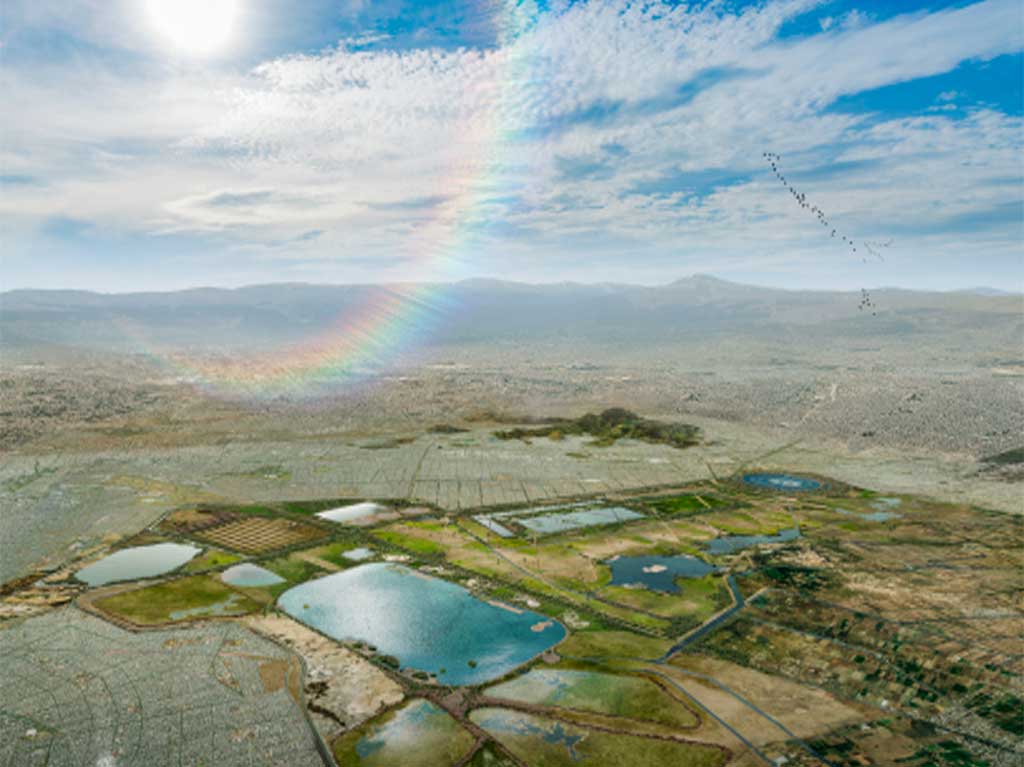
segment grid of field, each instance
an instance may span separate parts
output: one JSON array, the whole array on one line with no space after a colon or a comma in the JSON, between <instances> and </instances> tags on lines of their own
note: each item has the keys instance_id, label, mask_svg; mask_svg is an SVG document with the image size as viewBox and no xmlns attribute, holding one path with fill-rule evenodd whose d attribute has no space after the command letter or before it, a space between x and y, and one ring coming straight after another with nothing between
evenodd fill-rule
<instances>
[{"instance_id":1,"label":"grid of field","mask_svg":"<svg viewBox=\"0 0 1024 767\"><path fill-rule=\"evenodd\" d=\"M236 623L211 624L196 629L130 633L72 608L67 608L0 631L0 657L4 658L4 673L0 674L0 765L59 767L114 765L121 767L155 767L208 764L224 767L322 766L312 733L297 702L300 667L294 657Z\"/></svg>"},{"instance_id":2,"label":"grid of field","mask_svg":"<svg viewBox=\"0 0 1024 767\"><path fill-rule=\"evenodd\" d=\"M259 554L284 548L298 544L317 541L327 537L327 533L315 527L283 518L251 517L204 530L197 534L198 538L230 549L248 554Z\"/></svg>"}]
</instances>

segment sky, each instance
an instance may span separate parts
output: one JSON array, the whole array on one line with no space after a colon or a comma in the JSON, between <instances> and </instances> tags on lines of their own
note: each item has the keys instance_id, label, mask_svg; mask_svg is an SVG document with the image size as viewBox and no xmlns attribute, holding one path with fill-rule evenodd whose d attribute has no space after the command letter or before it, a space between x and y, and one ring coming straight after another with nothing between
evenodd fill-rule
<instances>
[{"instance_id":1,"label":"sky","mask_svg":"<svg viewBox=\"0 0 1024 767\"><path fill-rule=\"evenodd\" d=\"M445 281L479 277L532 281L665 283L694 273L775 286L852 289L893 285L920 289L1024 288L1024 6L1017 0L968 2L768 0L764 2L444 2L389 0L3 0L0 20L0 288L72 288L113 292L278 282L319 283ZM763 153L776 153L786 181L809 201L803 208L773 173ZM838 237L875 245L866 262ZM827 213L828 228L808 208Z\"/></svg>"}]
</instances>

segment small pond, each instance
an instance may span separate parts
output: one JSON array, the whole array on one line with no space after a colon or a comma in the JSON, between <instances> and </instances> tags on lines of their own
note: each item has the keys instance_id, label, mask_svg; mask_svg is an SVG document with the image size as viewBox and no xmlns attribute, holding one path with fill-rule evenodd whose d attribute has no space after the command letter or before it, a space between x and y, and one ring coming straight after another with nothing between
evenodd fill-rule
<instances>
[{"instance_id":1,"label":"small pond","mask_svg":"<svg viewBox=\"0 0 1024 767\"><path fill-rule=\"evenodd\" d=\"M822 487L822 483L816 480L808 478L775 473L752 473L743 475L743 482L755 486L774 490L793 491L810 491L817 490Z\"/></svg>"},{"instance_id":2,"label":"small pond","mask_svg":"<svg viewBox=\"0 0 1024 767\"><path fill-rule=\"evenodd\" d=\"M406 767L432 767L436 765L452 765L473 748L474 737L436 704L423 699L414 699L402 707L343 737L336 747L337 763L364 765L368 767L381 767L399 765Z\"/></svg>"},{"instance_id":3,"label":"small pond","mask_svg":"<svg viewBox=\"0 0 1024 767\"><path fill-rule=\"evenodd\" d=\"M316 514L317 517L330 521L340 523L348 522L376 514L387 510L387 507L377 503L371 502L362 502L323 511Z\"/></svg>"},{"instance_id":4,"label":"small pond","mask_svg":"<svg viewBox=\"0 0 1024 767\"><path fill-rule=\"evenodd\" d=\"M713 555L730 554L748 547L761 544L778 543L791 541L800 537L799 527L781 530L777 535L740 535L719 537L704 543L705 548Z\"/></svg>"},{"instance_id":5,"label":"small pond","mask_svg":"<svg viewBox=\"0 0 1024 767\"><path fill-rule=\"evenodd\" d=\"M460 586L390 563L370 563L298 585L279 597L279 606L299 621L337 640L359 640L376 647L380 653L397 657L402 666L433 673L441 683L456 685L476 684L500 677L563 639L567 633L560 624L538 613L482 601Z\"/></svg>"},{"instance_id":6,"label":"small pond","mask_svg":"<svg viewBox=\"0 0 1024 767\"><path fill-rule=\"evenodd\" d=\"M480 524L492 532L503 538L511 538L515 536L510 530L500 523L493 520L490 516L484 515L477 515L472 518Z\"/></svg>"},{"instance_id":7,"label":"small pond","mask_svg":"<svg viewBox=\"0 0 1024 767\"><path fill-rule=\"evenodd\" d=\"M257 587L273 585L284 582L283 578L264 568L251 563L241 563L226 569L221 575L221 580L225 583L232 585L244 587Z\"/></svg>"},{"instance_id":8,"label":"small pond","mask_svg":"<svg viewBox=\"0 0 1024 767\"><path fill-rule=\"evenodd\" d=\"M342 552L341 556L351 561L363 561L374 557L375 553L372 549L365 547L359 547Z\"/></svg>"},{"instance_id":9,"label":"small pond","mask_svg":"<svg viewBox=\"0 0 1024 767\"><path fill-rule=\"evenodd\" d=\"M168 617L172 620L182 620L200 617L227 616L242 614L246 612L242 604L246 599L239 593L232 593L224 599L218 602L170 612Z\"/></svg>"},{"instance_id":10,"label":"small pond","mask_svg":"<svg viewBox=\"0 0 1024 767\"><path fill-rule=\"evenodd\" d=\"M678 593L679 589L675 582L678 577L697 578L716 572L717 568L696 557L684 555L674 556L647 556L617 557L606 561L612 572L611 585L630 585L639 584L651 590L670 593Z\"/></svg>"},{"instance_id":11,"label":"small pond","mask_svg":"<svg viewBox=\"0 0 1024 767\"><path fill-rule=\"evenodd\" d=\"M183 565L200 553L201 549L190 545L167 542L121 549L76 572L76 578L90 586L101 586L112 582L149 578L167 573Z\"/></svg>"},{"instance_id":12,"label":"small pond","mask_svg":"<svg viewBox=\"0 0 1024 767\"><path fill-rule=\"evenodd\" d=\"M554 513L522 518L517 520L523 527L540 534L546 534L607 524L630 521L643 518L644 515L623 507L601 507L561 513Z\"/></svg>"}]
</instances>

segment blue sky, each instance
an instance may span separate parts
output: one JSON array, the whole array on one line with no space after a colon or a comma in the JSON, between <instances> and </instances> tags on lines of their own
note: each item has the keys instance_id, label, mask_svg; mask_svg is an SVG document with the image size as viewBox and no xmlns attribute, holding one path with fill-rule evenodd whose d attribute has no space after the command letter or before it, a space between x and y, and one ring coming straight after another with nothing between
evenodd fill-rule
<instances>
[{"instance_id":1,"label":"blue sky","mask_svg":"<svg viewBox=\"0 0 1024 767\"><path fill-rule=\"evenodd\" d=\"M160 0L7 0L0 8L0 122L0 289L39 287L117 291L280 281L336 282L497 278L661 283L698 272L762 284L850 289L884 285L939 289L973 286L1024 288L1024 105L1024 8L1018 0L967 2L766 0L762 2L645 3L615 2L424 2L340 0L179 0L175 8L196 4L197 16L160 12ZM763 151L779 153L786 178L855 242L890 242L882 260L856 258L794 201L763 160Z\"/></svg>"}]
</instances>

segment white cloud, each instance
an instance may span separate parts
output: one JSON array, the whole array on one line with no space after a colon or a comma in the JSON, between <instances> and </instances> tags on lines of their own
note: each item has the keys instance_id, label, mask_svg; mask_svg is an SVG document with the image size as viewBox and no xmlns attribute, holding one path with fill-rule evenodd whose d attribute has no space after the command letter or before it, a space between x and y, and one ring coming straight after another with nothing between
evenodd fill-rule
<instances>
[{"instance_id":1,"label":"white cloud","mask_svg":"<svg viewBox=\"0 0 1024 767\"><path fill-rule=\"evenodd\" d=\"M947 71L968 58L988 58L1023 47L1016 1L990 0L954 10L899 16L879 24L852 14L821 25L828 33L787 42L774 39L781 23L818 5L814 0L786 0L723 15L716 9L610 3L575 4L544 16L498 48L386 50L378 37L347 38L336 50L271 59L241 74L149 64L134 73L101 61L1 70L4 168L48 182L0 199L0 213L25 232L25 223L70 213L127 232L211 236L240 249L298 241L294 257L338 263L337 278L364 276L349 270L355 257L370 276L373 255L417 258L420 278L460 276L435 272L438 263L468 273L508 270L522 276L587 276L582 257L616 270L629 252L629 269L670 277L709 257L727 264L776 263L787 252L798 260L818 246L816 225L763 173L762 150L780 151L794 170L850 161L851 170L806 185L857 236L887 236L886 227L903 227L900 244L916 250L935 243L908 228L996 206L1015 191L1000 183L1021 147L1021 120L994 112L883 121L826 110L841 95ZM674 170L693 172L731 170L737 183L698 197L677 191L654 197L629 192ZM568 159L601 171L570 176ZM91 33L98 40L119 34L107 25ZM973 236L964 232L948 246L961 247Z\"/></svg>"}]
</instances>

